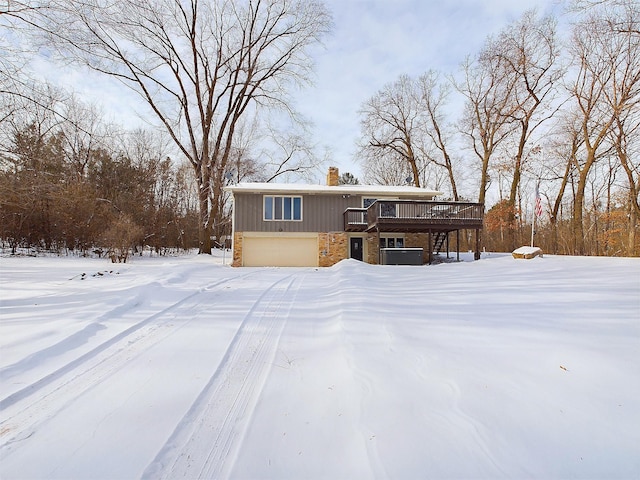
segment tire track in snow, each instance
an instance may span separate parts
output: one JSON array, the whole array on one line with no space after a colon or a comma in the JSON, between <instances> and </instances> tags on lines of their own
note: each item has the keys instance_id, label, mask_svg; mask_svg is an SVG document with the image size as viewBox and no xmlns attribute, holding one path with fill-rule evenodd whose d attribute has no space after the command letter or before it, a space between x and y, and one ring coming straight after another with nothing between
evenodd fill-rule
<instances>
[{"instance_id":1,"label":"tire track in snow","mask_svg":"<svg viewBox=\"0 0 640 480\"><path fill-rule=\"evenodd\" d=\"M232 283L243 280L259 272L250 272L241 276L221 280L201 288L178 301L128 328L39 380L0 400L0 411L4 418L0 418L0 438L11 436L0 444L0 451L14 443L29 437L34 433L36 426L52 417L67 405L69 397L69 391L73 391L77 397L127 365L131 360L188 324L191 320L174 322L180 311L191 309L198 305L197 297L203 294L225 289ZM31 402L29 397L35 397Z\"/></svg>"},{"instance_id":2,"label":"tire track in snow","mask_svg":"<svg viewBox=\"0 0 640 480\"><path fill-rule=\"evenodd\" d=\"M259 298L246 316L230 344L218 368L155 459L146 469L142 478L147 479L203 478L226 479L231 471L262 390L272 366L280 338L303 278L294 274L276 281Z\"/></svg>"}]
</instances>

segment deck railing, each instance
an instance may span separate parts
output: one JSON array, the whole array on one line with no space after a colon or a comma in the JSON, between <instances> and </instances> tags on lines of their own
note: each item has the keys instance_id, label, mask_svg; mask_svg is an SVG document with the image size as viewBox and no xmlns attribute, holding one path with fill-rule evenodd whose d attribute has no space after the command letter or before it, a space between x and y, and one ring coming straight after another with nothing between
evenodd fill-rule
<instances>
[{"instance_id":1,"label":"deck railing","mask_svg":"<svg viewBox=\"0 0 640 480\"><path fill-rule=\"evenodd\" d=\"M344 231L362 231L366 230L367 226L366 208L347 208L343 214L344 222Z\"/></svg>"},{"instance_id":2,"label":"deck railing","mask_svg":"<svg viewBox=\"0 0 640 480\"><path fill-rule=\"evenodd\" d=\"M364 231L373 229L394 231L417 231L432 228L436 229L457 228L482 228L484 212L483 203L418 201L406 200L381 200L373 203L367 209L349 208L344 212L345 231Z\"/></svg>"}]
</instances>

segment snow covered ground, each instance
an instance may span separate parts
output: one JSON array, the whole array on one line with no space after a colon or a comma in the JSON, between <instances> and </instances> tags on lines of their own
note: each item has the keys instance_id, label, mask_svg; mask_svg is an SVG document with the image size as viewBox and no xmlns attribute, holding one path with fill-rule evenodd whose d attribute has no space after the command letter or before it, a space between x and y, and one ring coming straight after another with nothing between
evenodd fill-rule
<instances>
[{"instance_id":1,"label":"snow covered ground","mask_svg":"<svg viewBox=\"0 0 640 480\"><path fill-rule=\"evenodd\" d=\"M480 261L423 266L372 266L349 260L330 268L231 268L215 257L133 258L131 263L117 266L98 259L58 258L0 258L0 478L130 479L189 478L361 479L370 478L640 478L640 259L558 257L515 260L508 254L484 254Z\"/></svg>"}]
</instances>

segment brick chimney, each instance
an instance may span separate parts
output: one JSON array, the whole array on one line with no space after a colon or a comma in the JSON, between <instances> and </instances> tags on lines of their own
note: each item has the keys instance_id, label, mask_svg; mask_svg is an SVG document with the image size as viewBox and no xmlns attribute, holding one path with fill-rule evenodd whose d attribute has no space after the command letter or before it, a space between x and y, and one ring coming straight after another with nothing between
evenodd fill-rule
<instances>
[{"instance_id":1,"label":"brick chimney","mask_svg":"<svg viewBox=\"0 0 640 480\"><path fill-rule=\"evenodd\" d=\"M339 184L339 171L337 167L329 167L327 177L327 185L330 186L338 186Z\"/></svg>"}]
</instances>

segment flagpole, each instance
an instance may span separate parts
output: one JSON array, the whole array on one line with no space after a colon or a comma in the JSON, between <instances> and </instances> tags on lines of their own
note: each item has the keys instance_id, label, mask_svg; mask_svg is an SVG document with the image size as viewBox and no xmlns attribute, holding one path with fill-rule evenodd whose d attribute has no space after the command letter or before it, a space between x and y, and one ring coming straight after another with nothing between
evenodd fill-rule
<instances>
[{"instance_id":1,"label":"flagpole","mask_svg":"<svg viewBox=\"0 0 640 480\"><path fill-rule=\"evenodd\" d=\"M533 213L532 227L531 234L531 247L534 247L534 237L536 218L535 206L534 204Z\"/></svg>"},{"instance_id":2,"label":"flagpole","mask_svg":"<svg viewBox=\"0 0 640 480\"><path fill-rule=\"evenodd\" d=\"M541 212L541 206L539 192L539 187L540 179L538 178L535 189L534 205L533 210L533 216L531 234L531 247L534 248L534 236L535 232L536 218Z\"/></svg>"}]
</instances>

